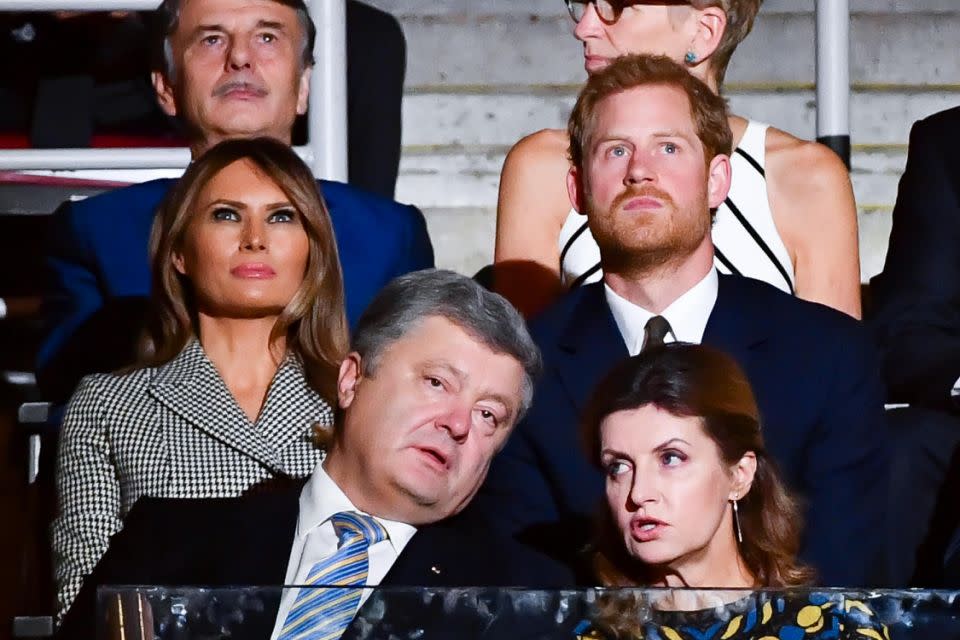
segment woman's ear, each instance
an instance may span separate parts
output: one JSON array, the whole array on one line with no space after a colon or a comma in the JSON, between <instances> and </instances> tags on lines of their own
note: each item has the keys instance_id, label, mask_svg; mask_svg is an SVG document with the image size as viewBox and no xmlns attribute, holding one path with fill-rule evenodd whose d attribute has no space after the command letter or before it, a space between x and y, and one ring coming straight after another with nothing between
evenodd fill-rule
<instances>
[{"instance_id":1,"label":"woman's ear","mask_svg":"<svg viewBox=\"0 0 960 640\"><path fill-rule=\"evenodd\" d=\"M729 499L734 500L738 500L744 498L750 491L757 467L757 459L754 451L747 451L741 458L731 469L732 481L732 493Z\"/></svg>"},{"instance_id":2,"label":"woman's ear","mask_svg":"<svg viewBox=\"0 0 960 640\"><path fill-rule=\"evenodd\" d=\"M182 253L178 252L174 252L171 257L171 261L173 265L177 272L181 275L186 275L185 262Z\"/></svg>"},{"instance_id":3,"label":"woman's ear","mask_svg":"<svg viewBox=\"0 0 960 640\"><path fill-rule=\"evenodd\" d=\"M712 6L696 10L695 22L696 21L694 37L689 46L688 55L693 53L692 63L708 61L716 51L724 35L727 24L726 14L721 7Z\"/></svg>"}]
</instances>

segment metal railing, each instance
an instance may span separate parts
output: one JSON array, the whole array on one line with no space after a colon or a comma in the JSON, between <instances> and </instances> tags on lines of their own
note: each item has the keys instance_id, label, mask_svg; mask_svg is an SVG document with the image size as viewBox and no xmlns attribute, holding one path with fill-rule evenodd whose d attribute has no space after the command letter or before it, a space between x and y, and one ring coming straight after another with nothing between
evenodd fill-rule
<instances>
[{"instance_id":1,"label":"metal railing","mask_svg":"<svg viewBox=\"0 0 960 640\"><path fill-rule=\"evenodd\" d=\"M296 150L310 166L317 177L347 181L346 53L346 17L344 0L307 0L311 15L317 26L317 38L314 53L317 63L312 73L308 118L308 142ZM181 148L128 148L124 149L46 149L0 150L0 170L146 169L178 169L186 167L190 159L189 149ZM95 11L131 10L149 11L158 8L160 0L1 0L0 11L47 11L70 10Z\"/></svg>"}]
</instances>

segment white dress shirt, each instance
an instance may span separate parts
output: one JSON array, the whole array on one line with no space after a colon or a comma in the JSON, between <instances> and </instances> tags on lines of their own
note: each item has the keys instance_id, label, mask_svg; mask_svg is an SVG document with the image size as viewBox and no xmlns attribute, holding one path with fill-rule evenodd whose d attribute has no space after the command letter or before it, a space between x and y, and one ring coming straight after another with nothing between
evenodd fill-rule
<instances>
[{"instance_id":1,"label":"white dress shirt","mask_svg":"<svg viewBox=\"0 0 960 640\"><path fill-rule=\"evenodd\" d=\"M298 521L285 579L285 585L307 585L307 576L314 564L337 550L338 539L330 518L337 513L344 511L355 511L362 514L329 476L321 464L317 465L301 494ZM369 547L369 565L367 585L376 586L381 582L405 546L416 532L416 528L408 524L374 517L387 531L388 538ZM272 637L275 640L280 634L287 615L293 605L299 589L284 589ZM366 589L361 594L360 607L371 593Z\"/></svg>"},{"instance_id":2,"label":"white dress shirt","mask_svg":"<svg viewBox=\"0 0 960 640\"><path fill-rule=\"evenodd\" d=\"M659 314L651 312L633 303L614 292L606 283L604 284L606 300L630 355L635 356L641 351L645 337L645 327L648 320L655 315L661 315L670 323L671 331L664 337L664 342L680 341L699 344L702 340L706 325L717 299L719 279L715 268L711 268L704 278L678 298Z\"/></svg>"}]
</instances>

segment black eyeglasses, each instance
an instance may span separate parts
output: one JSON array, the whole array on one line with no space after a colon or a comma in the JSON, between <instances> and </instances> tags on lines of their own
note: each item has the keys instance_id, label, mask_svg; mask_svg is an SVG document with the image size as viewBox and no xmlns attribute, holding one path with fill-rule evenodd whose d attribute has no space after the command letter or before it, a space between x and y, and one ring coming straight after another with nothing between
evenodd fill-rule
<instances>
[{"instance_id":1,"label":"black eyeglasses","mask_svg":"<svg viewBox=\"0 0 960 640\"><path fill-rule=\"evenodd\" d=\"M579 23L586 11L587 5L593 4L600 19L609 24L615 23L620 17L624 9L630 6L641 4L676 5L683 5L690 4L690 0L565 0L568 11L573 21Z\"/></svg>"}]
</instances>

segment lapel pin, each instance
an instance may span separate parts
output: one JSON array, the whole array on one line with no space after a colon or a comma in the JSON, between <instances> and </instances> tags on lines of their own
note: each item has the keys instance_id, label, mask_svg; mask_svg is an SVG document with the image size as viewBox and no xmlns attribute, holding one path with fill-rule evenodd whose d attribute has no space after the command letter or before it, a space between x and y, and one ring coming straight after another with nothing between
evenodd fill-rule
<instances>
[{"instance_id":1,"label":"lapel pin","mask_svg":"<svg viewBox=\"0 0 960 640\"><path fill-rule=\"evenodd\" d=\"M431 572L432 572L437 575L440 575L441 571L437 566L431 566L430 568Z\"/></svg>"}]
</instances>

